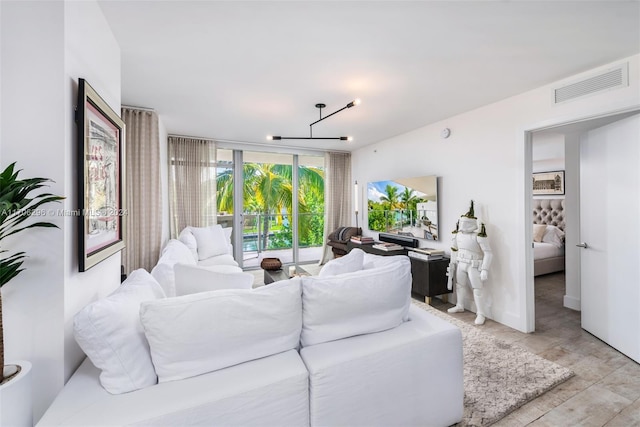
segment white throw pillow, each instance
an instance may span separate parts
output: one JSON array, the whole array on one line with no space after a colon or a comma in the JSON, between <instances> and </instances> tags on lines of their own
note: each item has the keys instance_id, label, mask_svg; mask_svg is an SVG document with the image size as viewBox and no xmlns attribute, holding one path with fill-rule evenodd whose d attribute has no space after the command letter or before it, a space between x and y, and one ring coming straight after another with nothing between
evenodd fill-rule
<instances>
[{"instance_id":1,"label":"white throw pillow","mask_svg":"<svg viewBox=\"0 0 640 427\"><path fill-rule=\"evenodd\" d=\"M233 246L231 242L232 227L224 227L223 230L225 237L225 241L227 245L228 249L227 248L227 253L232 255L233 253Z\"/></svg>"},{"instance_id":2,"label":"white throw pillow","mask_svg":"<svg viewBox=\"0 0 640 427\"><path fill-rule=\"evenodd\" d=\"M320 277L326 277L349 273L362 270L363 268L364 251L355 247L350 252L343 256L332 260L328 262L323 266L318 275Z\"/></svg>"},{"instance_id":3,"label":"white throw pillow","mask_svg":"<svg viewBox=\"0 0 640 427\"><path fill-rule=\"evenodd\" d=\"M97 368L101 370L100 383L109 393L116 394L137 390L157 383L157 378L151 358L147 341L139 317L140 303L159 300L165 297L161 287L150 274L143 269L139 269L132 272L126 280L110 295L88 305L74 316L74 336L81 348Z\"/></svg>"},{"instance_id":4,"label":"white throw pillow","mask_svg":"<svg viewBox=\"0 0 640 427\"><path fill-rule=\"evenodd\" d=\"M542 242L543 237L546 230L547 226L546 224L533 224L533 241L536 242Z\"/></svg>"},{"instance_id":5,"label":"white throw pillow","mask_svg":"<svg viewBox=\"0 0 640 427\"><path fill-rule=\"evenodd\" d=\"M176 296L186 295L194 293L225 289L251 289L254 281L254 276L248 273L244 273L241 268L229 265L219 265L207 267L187 265L185 264L176 264L174 267Z\"/></svg>"},{"instance_id":6,"label":"white throw pillow","mask_svg":"<svg viewBox=\"0 0 640 427\"><path fill-rule=\"evenodd\" d=\"M167 297L172 297L176 296L175 276L174 267L175 264L167 263L166 262L157 264L154 267L151 272L152 277L159 283Z\"/></svg>"},{"instance_id":7,"label":"white throw pillow","mask_svg":"<svg viewBox=\"0 0 640 427\"><path fill-rule=\"evenodd\" d=\"M303 277L303 324L301 336L302 347L354 336L382 331L396 327L408 318L412 280L410 262L407 256L397 256L398 260L385 266L331 277Z\"/></svg>"},{"instance_id":8,"label":"white throw pillow","mask_svg":"<svg viewBox=\"0 0 640 427\"><path fill-rule=\"evenodd\" d=\"M176 296L175 285L174 265L180 263L192 265L196 264L191 252L183 242L171 239L167 244L163 250L160 258L150 273L162 287L166 296L171 297Z\"/></svg>"},{"instance_id":9,"label":"white throw pillow","mask_svg":"<svg viewBox=\"0 0 640 427\"><path fill-rule=\"evenodd\" d=\"M302 318L300 277L279 282L253 290L221 290L194 294L142 304L140 314L145 333L150 345L153 363L160 382L183 379L297 348L299 343Z\"/></svg>"},{"instance_id":10,"label":"white throw pillow","mask_svg":"<svg viewBox=\"0 0 640 427\"><path fill-rule=\"evenodd\" d=\"M181 231L178 237L178 240L185 244L190 251L195 262L197 262L199 258L198 255L198 247L196 239L193 234L191 230L192 227L187 227Z\"/></svg>"},{"instance_id":11,"label":"white throw pillow","mask_svg":"<svg viewBox=\"0 0 640 427\"><path fill-rule=\"evenodd\" d=\"M404 255L391 255L387 256L365 253L363 261L363 269L370 269L377 268L389 265L400 261Z\"/></svg>"},{"instance_id":12,"label":"white throw pillow","mask_svg":"<svg viewBox=\"0 0 640 427\"><path fill-rule=\"evenodd\" d=\"M547 225L545 232L542 239L542 242L552 244L561 249L564 245L564 238L565 234L562 230L555 226Z\"/></svg>"},{"instance_id":13,"label":"white throw pillow","mask_svg":"<svg viewBox=\"0 0 640 427\"><path fill-rule=\"evenodd\" d=\"M208 227L191 227L191 231L197 242L198 259L201 260L207 259L219 255L228 254L228 250L229 240L226 238L225 233L220 225L216 225Z\"/></svg>"}]
</instances>

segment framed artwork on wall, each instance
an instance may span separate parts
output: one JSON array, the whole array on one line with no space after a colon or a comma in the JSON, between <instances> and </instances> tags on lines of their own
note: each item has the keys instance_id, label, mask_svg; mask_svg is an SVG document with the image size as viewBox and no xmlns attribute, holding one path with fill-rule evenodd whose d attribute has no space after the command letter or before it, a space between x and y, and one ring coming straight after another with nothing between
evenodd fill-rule
<instances>
[{"instance_id":1,"label":"framed artwork on wall","mask_svg":"<svg viewBox=\"0 0 640 427\"><path fill-rule=\"evenodd\" d=\"M127 213L124 194L125 185L124 164L125 126L122 120L84 79L79 79L77 114L78 163L79 271L83 272L125 248L125 222L123 216Z\"/></svg>"},{"instance_id":2,"label":"framed artwork on wall","mask_svg":"<svg viewBox=\"0 0 640 427\"><path fill-rule=\"evenodd\" d=\"M550 171L548 172L533 173L533 195L565 195L564 171Z\"/></svg>"}]
</instances>

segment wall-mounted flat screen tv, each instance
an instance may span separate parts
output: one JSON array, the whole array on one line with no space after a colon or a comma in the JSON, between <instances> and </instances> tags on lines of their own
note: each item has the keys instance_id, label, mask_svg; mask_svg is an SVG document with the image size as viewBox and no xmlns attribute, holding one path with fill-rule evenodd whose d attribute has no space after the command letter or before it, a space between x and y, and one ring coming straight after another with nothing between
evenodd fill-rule
<instances>
[{"instance_id":1,"label":"wall-mounted flat screen tv","mask_svg":"<svg viewBox=\"0 0 640 427\"><path fill-rule=\"evenodd\" d=\"M369 230L408 236L429 240L438 240L438 214L437 191L437 176L423 176L418 177L372 182L367 184L368 212L368 226Z\"/></svg>"}]
</instances>

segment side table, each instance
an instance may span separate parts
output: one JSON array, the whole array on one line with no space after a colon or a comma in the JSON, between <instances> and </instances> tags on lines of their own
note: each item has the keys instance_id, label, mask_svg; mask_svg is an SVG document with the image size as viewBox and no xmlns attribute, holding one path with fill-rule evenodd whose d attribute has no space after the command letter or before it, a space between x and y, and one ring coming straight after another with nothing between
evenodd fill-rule
<instances>
[{"instance_id":1,"label":"side table","mask_svg":"<svg viewBox=\"0 0 640 427\"><path fill-rule=\"evenodd\" d=\"M289 276L289 267L292 265L283 265L281 269L277 270L264 270L264 283L265 285L284 280L288 280L292 277ZM296 275L299 276L308 275L310 274L298 265L295 266Z\"/></svg>"}]
</instances>

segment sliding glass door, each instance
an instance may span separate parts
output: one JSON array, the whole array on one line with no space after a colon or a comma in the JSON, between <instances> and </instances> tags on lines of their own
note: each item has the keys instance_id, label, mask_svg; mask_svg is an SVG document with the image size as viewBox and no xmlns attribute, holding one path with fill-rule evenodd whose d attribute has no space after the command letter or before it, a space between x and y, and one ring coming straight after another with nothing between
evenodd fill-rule
<instances>
[{"instance_id":1,"label":"sliding glass door","mask_svg":"<svg viewBox=\"0 0 640 427\"><path fill-rule=\"evenodd\" d=\"M297 177L298 187L297 238L298 256L296 262L303 263L317 261L321 258L321 253L323 242L324 220L324 157L317 156L299 155L297 159Z\"/></svg>"},{"instance_id":2,"label":"sliding glass door","mask_svg":"<svg viewBox=\"0 0 640 427\"><path fill-rule=\"evenodd\" d=\"M240 248L235 252L237 261L245 268L258 268L264 257L277 257L284 263L312 262L320 260L324 221L324 157L318 156L218 149L217 190L218 223L233 224L234 230L242 230L241 236L234 236L234 244ZM242 165L238 171L235 165Z\"/></svg>"}]
</instances>

